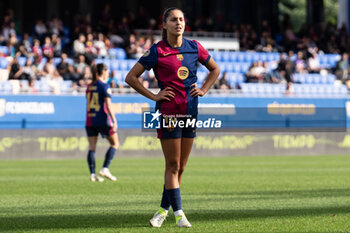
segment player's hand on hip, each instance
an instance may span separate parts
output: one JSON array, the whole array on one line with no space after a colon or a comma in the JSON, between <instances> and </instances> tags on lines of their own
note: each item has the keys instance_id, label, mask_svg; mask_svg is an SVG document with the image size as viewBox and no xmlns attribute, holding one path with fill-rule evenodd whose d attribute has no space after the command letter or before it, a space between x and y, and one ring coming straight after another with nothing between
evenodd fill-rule
<instances>
[{"instance_id":1,"label":"player's hand on hip","mask_svg":"<svg viewBox=\"0 0 350 233\"><path fill-rule=\"evenodd\" d=\"M190 95L194 97L200 96L204 96L205 92L204 94L204 91L203 91L197 87L195 83L194 83L190 86L193 87L191 91L190 90Z\"/></svg>"},{"instance_id":2,"label":"player's hand on hip","mask_svg":"<svg viewBox=\"0 0 350 233\"><path fill-rule=\"evenodd\" d=\"M159 93L155 96L155 100L158 101L165 100L170 101L175 97L175 93L174 93L172 88L170 87L166 87L166 88L158 92Z\"/></svg>"}]
</instances>

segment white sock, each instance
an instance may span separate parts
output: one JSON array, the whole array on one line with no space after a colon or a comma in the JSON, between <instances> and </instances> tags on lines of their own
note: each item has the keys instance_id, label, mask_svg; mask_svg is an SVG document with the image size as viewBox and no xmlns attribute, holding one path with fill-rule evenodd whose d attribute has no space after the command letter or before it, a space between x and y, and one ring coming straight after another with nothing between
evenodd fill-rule
<instances>
[{"instance_id":1,"label":"white sock","mask_svg":"<svg viewBox=\"0 0 350 233\"><path fill-rule=\"evenodd\" d=\"M179 216L184 214L183 210L181 209L174 212L174 214L175 216Z\"/></svg>"}]
</instances>

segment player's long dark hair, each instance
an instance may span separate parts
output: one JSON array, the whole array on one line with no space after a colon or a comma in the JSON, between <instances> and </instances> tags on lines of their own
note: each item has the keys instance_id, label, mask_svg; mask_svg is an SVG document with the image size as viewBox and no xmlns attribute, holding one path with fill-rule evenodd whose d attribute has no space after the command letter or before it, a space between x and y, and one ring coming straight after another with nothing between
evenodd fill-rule
<instances>
[{"instance_id":1,"label":"player's long dark hair","mask_svg":"<svg viewBox=\"0 0 350 233\"><path fill-rule=\"evenodd\" d=\"M98 77L102 75L103 70L106 70L107 68L105 64L104 63L100 63L92 66L93 82L96 83L94 82L98 81Z\"/></svg>"},{"instance_id":2,"label":"player's long dark hair","mask_svg":"<svg viewBox=\"0 0 350 233\"><path fill-rule=\"evenodd\" d=\"M163 14L163 22L166 23L167 17L168 19L170 13L174 10L178 10L182 12L184 14L182 10L176 7L173 7L166 9ZM164 29L162 31L162 38L163 40L167 38L167 31L168 30Z\"/></svg>"}]
</instances>

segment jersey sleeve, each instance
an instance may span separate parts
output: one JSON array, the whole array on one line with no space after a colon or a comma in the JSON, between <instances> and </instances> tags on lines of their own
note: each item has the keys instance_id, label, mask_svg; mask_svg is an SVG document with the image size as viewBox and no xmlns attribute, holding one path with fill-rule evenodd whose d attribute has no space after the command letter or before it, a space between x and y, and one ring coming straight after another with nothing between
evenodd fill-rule
<instances>
[{"instance_id":1,"label":"jersey sleeve","mask_svg":"<svg viewBox=\"0 0 350 233\"><path fill-rule=\"evenodd\" d=\"M204 65L207 64L210 58L211 57L206 49L197 41L195 41L197 45L198 49L198 59L200 63Z\"/></svg>"},{"instance_id":2,"label":"jersey sleeve","mask_svg":"<svg viewBox=\"0 0 350 233\"><path fill-rule=\"evenodd\" d=\"M109 84L105 84L103 88L103 94L104 98L111 98L111 90Z\"/></svg>"},{"instance_id":3,"label":"jersey sleeve","mask_svg":"<svg viewBox=\"0 0 350 233\"><path fill-rule=\"evenodd\" d=\"M148 70L152 69L157 63L158 61L158 56L157 45L155 44L147 51L144 54L139 60L138 62L141 64Z\"/></svg>"}]
</instances>

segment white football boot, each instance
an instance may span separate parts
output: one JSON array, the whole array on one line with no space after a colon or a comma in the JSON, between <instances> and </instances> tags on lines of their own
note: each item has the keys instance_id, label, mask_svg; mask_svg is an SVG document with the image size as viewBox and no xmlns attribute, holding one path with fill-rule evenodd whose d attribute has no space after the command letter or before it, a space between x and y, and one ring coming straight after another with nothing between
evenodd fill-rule
<instances>
[{"instance_id":1,"label":"white football boot","mask_svg":"<svg viewBox=\"0 0 350 233\"><path fill-rule=\"evenodd\" d=\"M103 178L98 176L95 174L91 174L90 179L91 182L97 182L95 181L102 182L105 180Z\"/></svg>"},{"instance_id":2,"label":"white football boot","mask_svg":"<svg viewBox=\"0 0 350 233\"><path fill-rule=\"evenodd\" d=\"M175 217L176 221L177 227L184 227L188 228L192 227L192 226L188 220L187 219L185 215L186 214L182 214L180 215Z\"/></svg>"},{"instance_id":3,"label":"white football boot","mask_svg":"<svg viewBox=\"0 0 350 233\"><path fill-rule=\"evenodd\" d=\"M111 174L108 168L102 168L99 172L100 175L109 179L112 181L116 181L117 179L116 177Z\"/></svg>"},{"instance_id":4,"label":"white football boot","mask_svg":"<svg viewBox=\"0 0 350 233\"><path fill-rule=\"evenodd\" d=\"M167 213L162 209L159 210L155 213L153 217L149 222L149 224L153 227L157 227L157 228L161 227L163 223L167 216Z\"/></svg>"}]
</instances>

